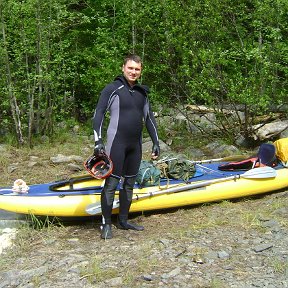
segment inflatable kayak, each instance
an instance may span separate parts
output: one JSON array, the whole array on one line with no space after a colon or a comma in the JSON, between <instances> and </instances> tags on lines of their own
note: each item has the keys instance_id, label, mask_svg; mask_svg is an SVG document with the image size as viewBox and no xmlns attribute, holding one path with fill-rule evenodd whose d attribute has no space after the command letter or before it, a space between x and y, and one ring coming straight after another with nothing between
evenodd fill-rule
<instances>
[{"instance_id":1,"label":"inflatable kayak","mask_svg":"<svg viewBox=\"0 0 288 288\"><path fill-rule=\"evenodd\" d=\"M246 171L221 171L217 168L223 163L214 163L197 165L196 174L187 182L169 179L161 179L160 185L156 186L141 188L135 185L132 204L129 212L136 212L158 210L170 208L189 206L197 204L250 196L279 190L288 187L288 169L279 165L275 168L265 167L256 168ZM51 183L30 185L26 186L24 190L15 191L15 187L4 187L0 188L0 209L23 214L43 215L65 217L78 217L96 215L101 215L100 197L103 184L103 180L98 180L88 175ZM116 191L113 213L118 213L118 191Z\"/></svg>"}]
</instances>

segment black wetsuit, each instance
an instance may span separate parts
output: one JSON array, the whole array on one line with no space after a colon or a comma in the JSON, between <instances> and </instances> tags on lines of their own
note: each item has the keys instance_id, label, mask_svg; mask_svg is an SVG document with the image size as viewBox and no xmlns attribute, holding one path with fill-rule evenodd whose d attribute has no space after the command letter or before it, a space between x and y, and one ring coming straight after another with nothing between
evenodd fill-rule
<instances>
[{"instance_id":1,"label":"black wetsuit","mask_svg":"<svg viewBox=\"0 0 288 288\"><path fill-rule=\"evenodd\" d=\"M107 130L107 137L106 152L110 157L114 165L112 175L117 178L124 177L135 177L138 171L142 156L142 141L143 119L153 143L159 143L155 119L151 110L147 95L148 91L148 87L136 84L131 88L124 76L118 76L115 81L109 84L103 89L94 114L93 123L95 141L102 139L102 126L106 112L110 111L110 119L109 126Z\"/></svg>"}]
</instances>

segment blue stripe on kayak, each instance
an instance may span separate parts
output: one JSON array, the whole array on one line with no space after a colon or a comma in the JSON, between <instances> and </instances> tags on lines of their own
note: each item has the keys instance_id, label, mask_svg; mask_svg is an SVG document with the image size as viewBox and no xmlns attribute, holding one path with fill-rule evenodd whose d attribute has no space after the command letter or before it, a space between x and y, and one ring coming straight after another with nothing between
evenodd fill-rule
<instances>
[{"instance_id":1,"label":"blue stripe on kayak","mask_svg":"<svg viewBox=\"0 0 288 288\"><path fill-rule=\"evenodd\" d=\"M13 193L11 188L3 187L5 188L0 189L0 195L9 195L25 197L56 196L60 197L71 196L97 194L101 194L102 186L97 186L84 188L64 190L55 190L67 185L74 179L74 183L80 183L82 178L84 182L89 181L89 176L84 176L82 177L78 177L72 178L68 180L60 181L49 183L41 184L37 184L29 186L29 190L27 194L19 194ZM191 178L187 183L192 183L198 181L203 181L221 178L236 175L242 174L246 171L222 171L218 170L218 166L222 164L228 162L218 162L214 163L208 163L200 165L196 164L196 172L193 178ZM168 179L161 179L160 184L162 186L169 184L176 184L183 183L183 180ZM283 165L279 165L275 168L278 169L283 168ZM141 188L140 191L137 191L137 194L141 194ZM136 184L135 188L138 188Z\"/></svg>"}]
</instances>

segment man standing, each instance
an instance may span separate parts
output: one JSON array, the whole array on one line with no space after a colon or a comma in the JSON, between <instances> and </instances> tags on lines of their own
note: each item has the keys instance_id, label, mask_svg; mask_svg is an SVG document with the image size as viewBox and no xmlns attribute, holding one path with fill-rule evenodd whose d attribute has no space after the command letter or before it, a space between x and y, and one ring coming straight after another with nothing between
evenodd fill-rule
<instances>
[{"instance_id":1,"label":"man standing","mask_svg":"<svg viewBox=\"0 0 288 288\"><path fill-rule=\"evenodd\" d=\"M128 229L142 231L145 227L128 222L128 215L132 200L134 184L139 168L142 157L142 140L143 120L153 143L152 152L152 159L156 159L160 153L160 148L155 119L151 110L147 95L149 91L148 87L138 84L137 80L140 78L142 70L142 62L140 57L136 55L129 55L124 60L122 68L123 75L119 76L111 83L106 86L102 91L94 114L93 123L95 142L94 155L99 155L102 151L106 151L113 163L113 169L112 173L105 181L101 196L102 222L101 238L106 239L112 238L111 222L112 210L115 192L119 183L121 177L124 179L120 189L119 198L120 201L118 221L118 228L127 230ZM105 114L108 110L110 113L110 120L107 132L107 138L106 149L103 143L102 136L102 126Z\"/></svg>"}]
</instances>

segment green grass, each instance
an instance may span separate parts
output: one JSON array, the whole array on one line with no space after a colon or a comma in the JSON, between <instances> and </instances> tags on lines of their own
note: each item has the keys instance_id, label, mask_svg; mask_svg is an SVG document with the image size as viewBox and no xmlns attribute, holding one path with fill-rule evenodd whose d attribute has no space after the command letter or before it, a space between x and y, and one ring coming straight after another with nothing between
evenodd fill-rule
<instances>
[{"instance_id":1,"label":"green grass","mask_svg":"<svg viewBox=\"0 0 288 288\"><path fill-rule=\"evenodd\" d=\"M55 228L55 226L60 227L64 227L61 221L58 217L47 217L49 216L44 217L40 217L33 215L35 214L31 214L27 216L27 219L30 226L34 229L38 230L42 230L46 228L47 230Z\"/></svg>"},{"instance_id":2,"label":"green grass","mask_svg":"<svg viewBox=\"0 0 288 288\"><path fill-rule=\"evenodd\" d=\"M208 288L228 288L228 286L223 282L224 281L217 278L213 278L210 285L212 285Z\"/></svg>"},{"instance_id":3,"label":"green grass","mask_svg":"<svg viewBox=\"0 0 288 288\"><path fill-rule=\"evenodd\" d=\"M137 260L133 256L133 251L130 251L129 254L123 254L120 261L118 256L114 261L110 262L96 254L90 257L88 263L81 268L80 278L85 278L92 284L96 284L112 278L121 277L123 281L123 284L128 285L128 287L136 287L135 275L140 275L152 273L153 271L157 271L160 267L165 267L165 263L153 255L153 249L156 249L156 247L151 248L149 241L149 240L137 246ZM156 250L163 248L159 245ZM108 255L112 252L107 251ZM122 251L119 251L120 256ZM112 249L111 247L106 249Z\"/></svg>"},{"instance_id":4,"label":"green grass","mask_svg":"<svg viewBox=\"0 0 288 288\"><path fill-rule=\"evenodd\" d=\"M101 265L102 261L98 256L94 256L90 258L89 263L85 266L81 268L80 277L81 278L87 278L87 279L91 284L95 284L104 281L105 279L109 279L113 278L117 276L119 272L117 268L101 268Z\"/></svg>"},{"instance_id":5,"label":"green grass","mask_svg":"<svg viewBox=\"0 0 288 288\"><path fill-rule=\"evenodd\" d=\"M5 252L5 258L2 254L0 258L0 263L4 270L9 268L13 262L17 261L17 259L22 258L29 266L29 261L32 259L26 258L26 255L30 255L31 251L37 252L37 245L44 243L52 243L62 236L66 235L67 229L57 218L51 219L46 218L40 219L35 216L31 215L27 217L27 222L18 228L17 236L13 242L13 246Z\"/></svg>"},{"instance_id":6,"label":"green grass","mask_svg":"<svg viewBox=\"0 0 288 288\"><path fill-rule=\"evenodd\" d=\"M280 259L276 257L273 257L271 260L270 258L272 266L275 273L287 275L288 277L288 260Z\"/></svg>"}]
</instances>

